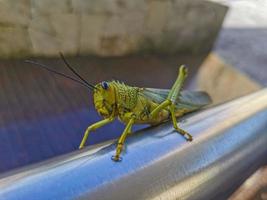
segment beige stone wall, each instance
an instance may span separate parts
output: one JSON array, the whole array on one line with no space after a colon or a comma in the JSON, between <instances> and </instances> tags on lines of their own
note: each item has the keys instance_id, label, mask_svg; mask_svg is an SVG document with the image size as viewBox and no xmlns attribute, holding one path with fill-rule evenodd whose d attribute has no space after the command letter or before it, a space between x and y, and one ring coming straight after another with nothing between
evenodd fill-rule
<instances>
[{"instance_id":1,"label":"beige stone wall","mask_svg":"<svg viewBox=\"0 0 267 200\"><path fill-rule=\"evenodd\" d=\"M2 0L0 3L0 57L45 56L56 56L60 50L69 55L88 54L106 56L116 56L134 53L152 52L161 53L170 53L185 52L196 53L208 51L211 47L220 27L227 8L218 4L202 0Z\"/></svg>"},{"instance_id":2,"label":"beige stone wall","mask_svg":"<svg viewBox=\"0 0 267 200\"><path fill-rule=\"evenodd\" d=\"M197 75L197 85L199 90L205 91L210 94L213 101L213 105L221 103L255 92L263 87L257 83L241 72L233 68L233 67L226 63L219 57L215 54L211 53L207 58L201 66Z\"/></svg>"}]
</instances>

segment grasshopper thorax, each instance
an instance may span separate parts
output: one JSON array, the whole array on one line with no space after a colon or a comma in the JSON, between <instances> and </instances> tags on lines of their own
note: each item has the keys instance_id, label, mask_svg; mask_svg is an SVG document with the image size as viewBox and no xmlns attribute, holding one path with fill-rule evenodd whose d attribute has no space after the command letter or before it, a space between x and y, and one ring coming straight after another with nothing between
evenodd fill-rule
<instances>
[{"instance_id":1,"label":"grasshopper thorax","mask_svg":"<svg viewBox=\"0 0 267 200\"><path fill-rule=\"evenodd\" d=\"M115 92L116 88L113 86L112 82L108 82L104 81L95 86L93 97L94 97L94 104L96 109L99 114L105 118L107 118L113 115L115 110L116 100Z\"/></svg>"}]
</instances>

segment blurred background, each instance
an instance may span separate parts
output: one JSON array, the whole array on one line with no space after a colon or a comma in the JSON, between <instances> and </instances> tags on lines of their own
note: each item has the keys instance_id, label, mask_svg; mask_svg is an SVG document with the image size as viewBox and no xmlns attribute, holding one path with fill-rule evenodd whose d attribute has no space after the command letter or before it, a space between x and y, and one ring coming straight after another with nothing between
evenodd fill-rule
<instances>
[{"instance_id":1,"label":"blurred background","mask_svg":"<svg viewBox=\"0 0 267 200\"><path fill-rule=\"evenodd\" d=\"M0 5L0 116L0 173L73 151L77 149L87 126L101 119L96 112L93 105L91 92L72 81L52 74L40 68L24 62L25 58L43 63L58 71L71 75L57 53L62 52L74 68L86 79L93 84L106 80L116 79L133 86L143 87L170 88L177 76L179 65L184 64L189 67L189 76L186 83L185 89L207 91L212 97L214 105L254 92L267 85L267 36L267 1L263 0L252 1L246 0L216 0L212 1L196 0L126 0L60 0L56 1L48 0L1 0ZM118 137L121 133L124 125L117 121L96 131L89 136L87 146ZM136 130L145 126L136 126ZM260 189L256 191L265 191Z\"/></svg>"}]
</instances>

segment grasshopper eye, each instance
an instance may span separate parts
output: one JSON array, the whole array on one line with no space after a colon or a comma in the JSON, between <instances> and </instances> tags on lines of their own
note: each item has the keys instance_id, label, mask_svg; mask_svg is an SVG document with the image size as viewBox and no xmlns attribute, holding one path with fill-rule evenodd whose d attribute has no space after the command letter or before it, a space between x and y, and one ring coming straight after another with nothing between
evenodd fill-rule
<instances>
[{"instance_id":1,"label":"grasshopper eye","mask_svg":"<svg viewBox=\"0 0 267 200\"><path fill-rule=\"evenodd\" d=\"M107 82L103 81L101 84L103 89L107 90L109 86Z\"/></svg>"}]
</instances>

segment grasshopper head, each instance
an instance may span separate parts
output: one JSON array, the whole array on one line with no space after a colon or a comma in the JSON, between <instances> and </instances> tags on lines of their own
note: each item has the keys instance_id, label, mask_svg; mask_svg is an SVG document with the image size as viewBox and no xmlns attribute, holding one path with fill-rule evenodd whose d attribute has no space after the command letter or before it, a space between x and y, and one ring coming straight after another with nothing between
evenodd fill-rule
<instances>
[{"instance_id":1,"label":"grasshopper head","mask_svg":"<svg viewBox=\"0 0 267 200\"><path fill-rule=\"evenodd\" d=\"M105 118L106 118L110 117L113 113L115 111L113 111L115 103L115 89L110 82L103 81L95 86L96 88L94 91L94 103L95 107L99 114Z\"/></svg>"}]
</instances>

